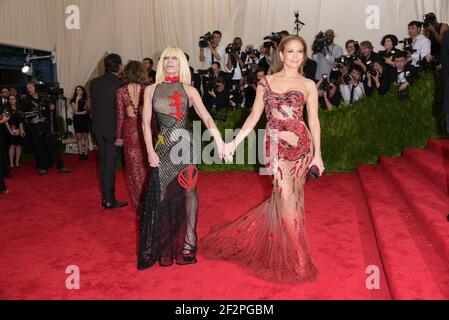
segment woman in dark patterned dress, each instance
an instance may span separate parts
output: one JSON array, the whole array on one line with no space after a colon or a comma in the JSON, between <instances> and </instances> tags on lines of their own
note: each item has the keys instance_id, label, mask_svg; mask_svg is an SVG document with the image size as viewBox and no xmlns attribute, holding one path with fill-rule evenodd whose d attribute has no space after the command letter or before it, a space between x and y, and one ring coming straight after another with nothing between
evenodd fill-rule
<instances>
[{"instance_id":1,"label":"woman in dark patterned dress","mask_svg":"<svg viewBox=\"0 0 449 320\"><path fill-rule=\"evenodd\" d=\"M251 210L235 221L214 227L208 236L202 239L200 246L201 252L208 258L229 260L242 264L247 272L264 279L278 282L299 283L315 279L318 273L310 254L306 236L304 202L304 185L309 169L314 165L319 169L321 175L324 170L320 146L320 126L318 116L318 95L315 83L305 78L300 71L307 57L307 49L305 41L297 36L290 36L283 39L278 48L277 55L278 64L276 74L264 79L257 88L256 99L251 113L235 140L226 146L225 158L229 157L255 126L265 110L267 116L266 143L267 167L272 175L273 189L271 197L256 208ZM303 109L307 104L309 131L303 119Z\"/></svg>"},{"instance_id":2,"label":"woman in dark patterned dress","mask_svg":"<svg viewBox=\"0 0 449 320\"><path fill-rule=\"evenodd\" d=\"M223 156L224 144L215 124L212 118L205 107L197 90L191 86L191 75L185 54L179 49L175 47L168 47L161 55L157 68L156 83L145 89L143 114L142 119L149 164L152 167L148 189L141 214L138 256L138 269L142 270L150 267L157 262L162 266L171 266L174 260L180 265L196 263L197 239L196 229L198 206L196 183L198 176L196 164L200 160L196 157L199 146L194 145L192 132L189 127L188 116L189 109L192 105L196 112L214 137L220 158ZM151 119L154 115L159 128L159 133L155 146L153 142L151 128Z\"/></svg>"},{"instance_id":3,"label":"woman in dark patterned dress","mask_svg":"<svg viewBox=\"0 0 449 320\"><path fill-rule=\"evenodd\" d=\"M124 69L124 76L123 80L126 84L117 90L116 101L117 109L116 142L116 146L124 146L126 174L130 193L134 209L138 211L142 196L142 190L148 174L149 169L146 163L146 151L142 128L142 121L143 97L147 75L142 63L138 61L130 61Z\"/></svg>"}]
</instances>

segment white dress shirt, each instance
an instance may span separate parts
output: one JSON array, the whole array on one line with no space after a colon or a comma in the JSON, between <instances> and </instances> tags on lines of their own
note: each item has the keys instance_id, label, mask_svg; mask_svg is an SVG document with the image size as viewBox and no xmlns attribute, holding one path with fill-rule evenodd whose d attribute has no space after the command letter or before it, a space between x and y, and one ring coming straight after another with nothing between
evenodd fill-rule
<instances>
[{"instance_id":1,"label":"white dress shirt","mask_svg":"<svg viewBox=\"0 0 449 320\"><path fill-rule=\"evenodd\" d=\"M343 100L348 104L350 104L351 100L351 94L353 86L352 84L346 85L347 84L344 84L340 85L340 90ZM362 82L359 82L357 86L354 89L353 99L352 103L362 99L365 95L364 86Z\"/></svg>"},{"instance_id":2,"label":"white dress shirt","mask_svg":"<svg viewBox=\"0 0 449 320\"><path fill-rule=\"evenodd\" d=\"M423 35L420 35L414 40L413 45L413 49L417 51L411 55L411 57L412 65L416 67L418 66L418 62L426 57L426 56L431 54L431 41Z\"/></svg>"},{"instance_id":3,"label":"white dress shirt","mask_svg":"<svg viewBox=\"0 0 449 320\"><path fill-rule=\"evenodd\" d=\"M212 61L212 53L210 47L204 48L204 53L205 59L202 64L203 70L209 69L211 67L213 61L216 62L220 62L221 68L224 72L225 68L226 62L226 55L224 46L220 45L215 49L220 57L219 61L214 57L214 60Z\"/></svg>"}]
</instances>

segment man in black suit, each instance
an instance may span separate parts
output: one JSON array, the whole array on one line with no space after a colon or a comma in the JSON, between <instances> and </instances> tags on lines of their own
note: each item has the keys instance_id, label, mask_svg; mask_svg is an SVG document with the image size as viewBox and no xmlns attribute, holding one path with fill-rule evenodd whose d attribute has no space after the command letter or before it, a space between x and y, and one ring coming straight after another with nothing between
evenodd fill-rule
<instances>
[{"instance_id":1,"label":"man in black suit","mask_svg":"<svg viewBox=\"0 0 449 320\"><path fill-rule=\"evenodd\" d=\"M449 31L446 31L443 36L442 46L441 57L443 68L443 74L445 82L444 101L444 110L447 116L447 130L449 134Z\"/></svg>"},{"instance_id":2,"label":"man in black suit","mask_svg":"<svg viewBox=\"0 0 449 320\"><path fill-rule=\"evenodd\" d=\"M103 76L93 79L90 85L92 126L92 132L94 133L100 154L100 180L102 195L102 204L105 209L111 209L120 208L125 206L129 203L117 201L115 197L115 180L116 160L118 155L118 151L115 145L116 135L116 91L123 84L119 76L122 70L122 61L120 56L116 54L110 54L105 58L104 63L106 72Z\"/></svg>"}]
</instances>

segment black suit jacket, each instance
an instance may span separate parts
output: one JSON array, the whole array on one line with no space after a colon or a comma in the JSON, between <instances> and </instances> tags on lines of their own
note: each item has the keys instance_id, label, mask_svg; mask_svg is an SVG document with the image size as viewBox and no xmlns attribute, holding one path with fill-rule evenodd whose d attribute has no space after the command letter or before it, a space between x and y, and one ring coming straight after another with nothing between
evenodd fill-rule
<instances>
[{"instance_id":1,"label":"black suit jacket","mask_svg":"<svg viewBox=\"0 0 449 320\"><path fill-rule=\"evenodd\" d=\"M446 81L444 97L444 110L446 114L449 114L449 31L446 31L443 36L442 49L441 54L441 58L443 66L443 70L444 80Z\"/></svg>"},{"instance_id":2,"label":"black suit jacket","mask_svg":"<svg viewBox=\"0 0 449 320\"><path fill-rule=\"evenodd\" d=\"M0 108L4 108L8 105L8 101L7 100L4 104L3 99L3 97L0 97Z\"/></svg>"},{"instance_id":3,"label":"black suit jacket","mask_svg":"<svg viewBox=\"0 0 449 320\"><path fill-rule=\"evenodd\" d=\"M123 83L117 76L112 73L106 73L106 74L97 78L93 79L90 85L91 106L92 126L92 132L97 135L102 135L111 138L115 138L116 132L116 92L119 87L123 85Z\"/></svg>"}]
</instances>

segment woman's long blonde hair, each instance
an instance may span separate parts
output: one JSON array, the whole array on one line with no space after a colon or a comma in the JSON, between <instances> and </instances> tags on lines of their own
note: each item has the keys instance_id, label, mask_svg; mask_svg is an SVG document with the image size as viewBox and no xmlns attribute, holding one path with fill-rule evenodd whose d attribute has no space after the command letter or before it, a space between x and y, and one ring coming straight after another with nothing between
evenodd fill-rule
<instances>
[{"instance_id":1,"label":"woman's long blonde hair","mask_svg":"<svg viewBox=\"0 0 449 320\"><path fill-rule=\"evenodd\" d=\"M191 75L189 65L185 54L182 50L175 46L168 46L162 53L158 62L156 74L156 84L163 82L165 77L164 66L164 59L167 57L176 57L180 63L180 73L179 71L180 82L190 86L191 82Z\"/></svg>"},{"instance_id":2,"label":"woman's long blonde hair","mask_svg":"<svg viewBox=\"0 0 449 320\"><path fill-rule=\"evenodd\" d=\"M290 36L285 37L280 43L277 49L276 54L276 58L275 73L279 72L284 68L284 64L281 59L280 53L284 51L289 42L294 41L298 41L303 45L304 55L304 59L301 65L298 70L300 74L304 75L303 68L308 59L307 44L305 40L302 37L294 35L290 35Z\"/></svg>"}]
</instances>

